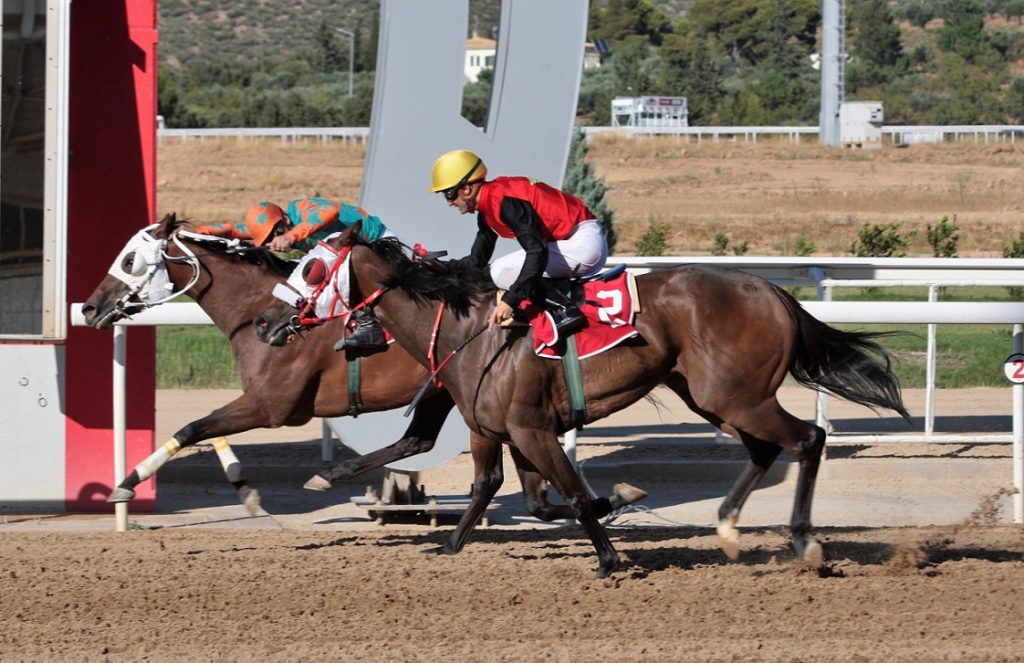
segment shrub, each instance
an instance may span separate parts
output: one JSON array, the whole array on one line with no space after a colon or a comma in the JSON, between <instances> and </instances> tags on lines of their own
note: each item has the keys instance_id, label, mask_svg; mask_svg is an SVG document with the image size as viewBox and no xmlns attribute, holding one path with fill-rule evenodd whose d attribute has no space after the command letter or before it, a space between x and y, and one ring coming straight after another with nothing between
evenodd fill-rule
<instances>
[{"instance_id":1,"label":"shrub","mask_svg":"<svg viewBox=\"0 0 1024 663\"><path fill-rule=\"evenodd\" d=\"M722 232L716 232L710 252L711 256L725 256L729 242L729 238Z\"/></svg>"},{"instance_id":2,"label":"shrub","mask_svg":"<svg viewBox=\"0 0 1024 663\"><path fill-rule=\"evenodd\" d=\"M909 246L915 233L911 232L905 235L900 232L900 224L873 224L866 222L858 232L858 239L851 245L851 253L858 257L901 257L906 255L906 250Z\"/></svg>"},{"instance_id":3,"label":"shrub","mask_svg":"<svg viewBox=\"0 0 1024 663\"><path fill-rule=\"evenodd\" d=\"M810 256L817 248L815 244L804 234L799 234L795 240L794 255L801 257Z\"/></svg>"},{"instance_id":4,"label":"shrub","mask_svg":"<svg viewBox=\"0 0 1024 663\"><path fill-rule=\"evenodd\" d=\"M949 223L947 216L943 216L938 225L934 226L927 224L927 237L929 245L932 247L933 256L950 258L957 257L959 236L958 232L958 226L954 223Z\"/></svg>"},{"instance_id":5,"label":"shrub","mask_svg":"<svg viewBox=\"0 0 1024 663\"><path fill-rule=\"evenodd\" d=\"M1003 258L1019 258L1024 257L1024 231L1021 231L1017 239L1011 239L1009 245L1004 245L1003 254ZM1010 286L1006 288L1010 297L1017 300L1024 299L1024 287L1016 286Z\"/></svg>"},{"instance_id":6,"label":"shrub","mask_svg":"<svg viewBox=\"0 0 1024 663\"><path fill-rule=\"evenodd\" d=\"M639 256L645 256L656 257L665 255L669 248L667 237L669 227L668 223L658 222L651 218L643 235L636 245L636 254Z\"/></svg>"}]
</instances>

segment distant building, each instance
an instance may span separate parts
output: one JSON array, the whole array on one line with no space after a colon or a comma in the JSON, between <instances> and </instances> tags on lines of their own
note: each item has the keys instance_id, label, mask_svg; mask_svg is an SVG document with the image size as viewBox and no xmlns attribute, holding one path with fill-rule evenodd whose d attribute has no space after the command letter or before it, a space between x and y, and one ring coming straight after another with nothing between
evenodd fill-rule
<instances>
[{"instance_id":1,"label":"distant building","mask_svg":"<svg viewBox=\"0 0 1024 663\"><path fill-rule=\"evenodd\" d=\"M640 97L617 97L612 100L611 116L613 127L688 127L688 110L687 97L664 97L642 96Z\"/></svg>"},{"instance_id":2,"label":"distant building","mask_svg":"<svg viewBox=\"0 0 1024 663\"><path fill-rule=\"evenodd\" d=\"M478 37L472 37L466 41L466 50L464 72L466 83L473 83L478 81L480 72L485 69L493 69L494 65L497 42L493 39Z\"/></svg>"},{"instance_id":3,"label":"distant building","mask_svg":"<svg viewBox=\"0 0 1024 663\"><path fill-rule=\"evenodd\" d=\"M471 83L478 82L481 70L494 68L497 43L494 39L473 36L467 40L464 73L465 83ZM599 68L601 66L600 53L593 42L585 43L583 69Z\"/></svg>"}]
</instances>

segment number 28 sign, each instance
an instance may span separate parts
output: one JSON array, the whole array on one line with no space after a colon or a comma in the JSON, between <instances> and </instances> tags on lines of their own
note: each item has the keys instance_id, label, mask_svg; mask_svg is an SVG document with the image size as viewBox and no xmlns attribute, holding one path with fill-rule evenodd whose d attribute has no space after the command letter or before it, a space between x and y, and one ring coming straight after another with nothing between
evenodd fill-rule
<instances>
[{"instance_id":1,"label":"number 28 sign","mask_svg":"<svg viewBox=\"0 0 1024 663\"><path fill-rule=\"evenodd\" d=\"M1024 354L1017 353L1009 356L1004 363L1004 374L1009 381L1016 384L1024 384Z\"/></svg>"}]
</instances>

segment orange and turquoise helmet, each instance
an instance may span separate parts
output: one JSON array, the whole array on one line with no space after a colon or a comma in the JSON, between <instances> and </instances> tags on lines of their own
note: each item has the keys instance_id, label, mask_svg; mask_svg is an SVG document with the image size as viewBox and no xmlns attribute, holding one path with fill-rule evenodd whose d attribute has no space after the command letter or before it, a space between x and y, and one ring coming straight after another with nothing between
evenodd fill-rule
<instances>
[{"instance_id":1,"label":"orange and turquoise helmet","mask_svg":"<svg viewBox=\"0 0 1024 663\"><path fill-rule=\"evenodd\" d=\"M286 218L283 210L278 205L267 202L252 204L245 215L245 224L247 233L252 239L256 246L262 246L269 240L277 224Z\"/></svg>"}]
</instances>

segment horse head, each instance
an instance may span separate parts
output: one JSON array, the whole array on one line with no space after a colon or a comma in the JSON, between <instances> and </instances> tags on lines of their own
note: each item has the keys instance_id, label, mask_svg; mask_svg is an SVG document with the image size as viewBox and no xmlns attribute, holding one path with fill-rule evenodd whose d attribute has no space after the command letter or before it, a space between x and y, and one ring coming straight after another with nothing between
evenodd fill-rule
<instances>
[{"instance_id":1,"label":"horse head","mask_svg":"<svg viewBox=\"0 0 1024 663\"><path fill-rule=\"evenodd\" d=\"M322 241L302 258L285 283L274 288L274 295L279 301L262 311L255 320L258 339L273 346L281 346L289 342L304 328L344 314L347 310L347 303L338 298L335 280L339 270L345 268L346 248L352 244L361 228L361 221L338 234L332 235Z\"/></svg>"},{"instance_id":2,"label":"horse head","mask_svg":"<svg viewBox=\"0 0 1024 663\"><path fill-rule=\"evenodd\" d=\"M168 274L166 249L168 240L185 221L179 221L174 213L169 213L160 222L142 229L130 238L111 265L106 276L95 289L83 306L82 311L88 325L98 329L107 329L114 323L134 313L167 300L181 292L176 292Z\"/></svg>"}]
</instances>

